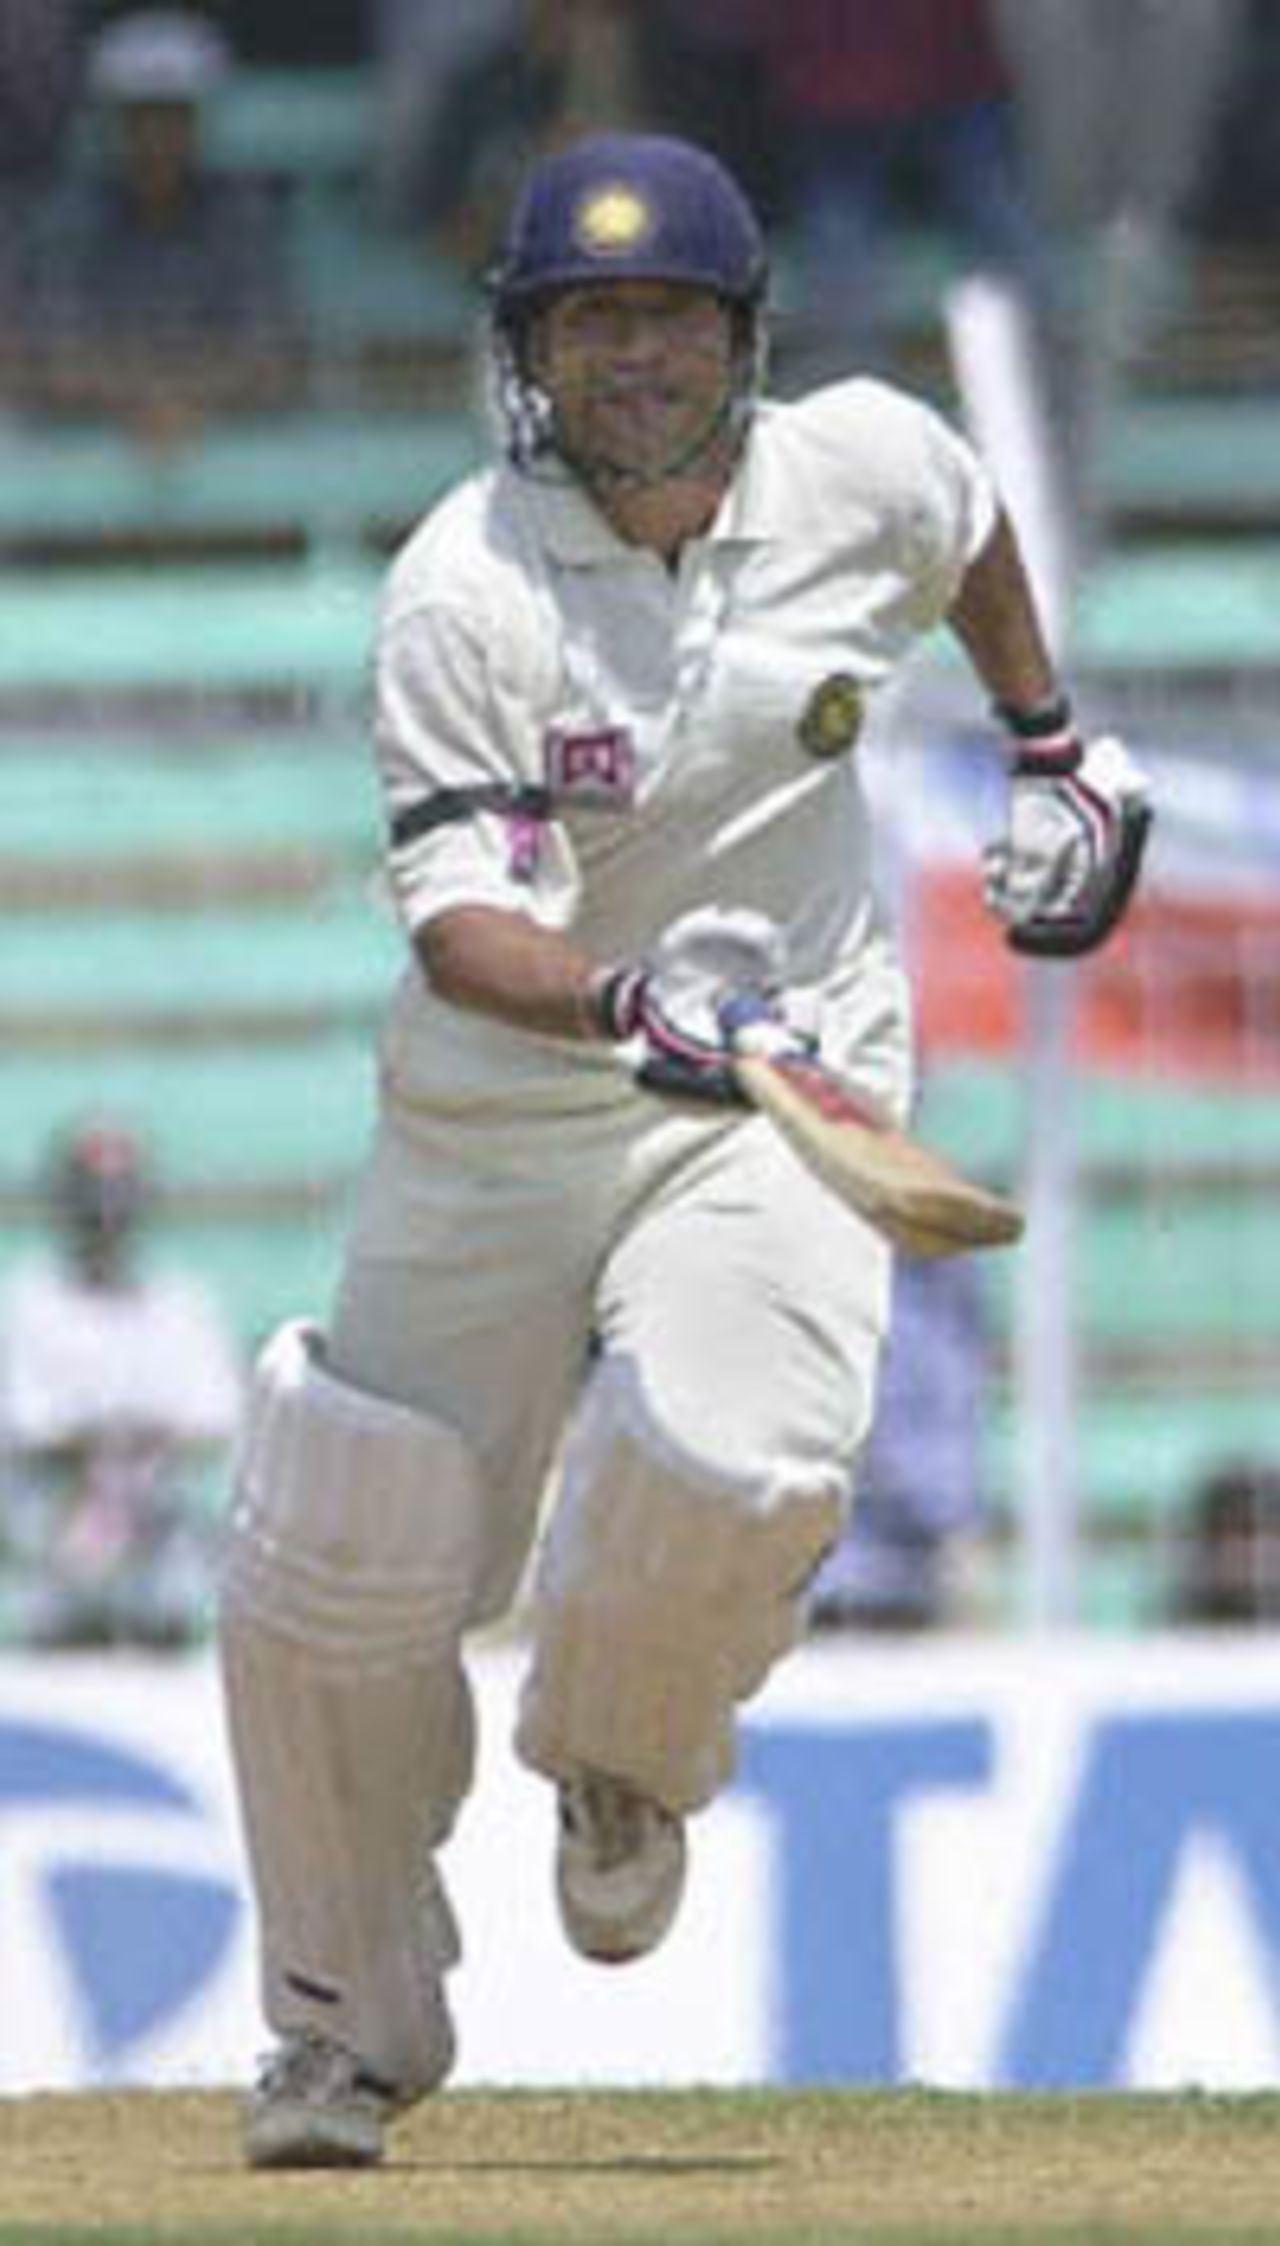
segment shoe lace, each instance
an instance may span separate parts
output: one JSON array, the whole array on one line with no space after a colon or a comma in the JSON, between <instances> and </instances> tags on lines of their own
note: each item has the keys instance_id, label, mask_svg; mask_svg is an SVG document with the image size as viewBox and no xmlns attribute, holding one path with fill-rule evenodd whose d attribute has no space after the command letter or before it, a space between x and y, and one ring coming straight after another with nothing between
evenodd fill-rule
<instances>
[{"instance_id":1,"label":"shoe lace","mask_svg":"<svg viewBox=\"0 0 1280 2246\"><path fill-rule=\"evenodd\" d=\"M337 2043L319 2035L303 2034L291 2038L261 2061L258 2086L261 2094L318 2102L336 2098L362 2098L385 2103L385 2094L359 2067L353 2056Z\"/></svg>"},{"instance_id":2,"label":"shoe lace","mask_svg":"<svg viewBox=\"0 0 1280 2246\"><path fill-rule=\"evenodd\" d=\"M571 1832L588 1846L598 1870L606 1873L636 1856L644 1847L649 1823L665 1813L623 1782L605 1776L587 1776L566 1788L562 1797L562 1813Z\"/></svg>"}]
</instances>

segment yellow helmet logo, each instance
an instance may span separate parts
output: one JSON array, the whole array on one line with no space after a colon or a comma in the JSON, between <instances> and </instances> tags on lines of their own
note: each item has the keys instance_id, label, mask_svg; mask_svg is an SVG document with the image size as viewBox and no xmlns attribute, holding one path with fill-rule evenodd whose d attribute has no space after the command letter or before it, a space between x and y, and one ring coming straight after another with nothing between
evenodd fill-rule
<instances>
[{"instance_id":1,"label":"yellow helmet logo","mask_svg":"<svg viewBox=\"0 0 1280 2246\"><path fill-rule=\"evenodd\" d=\"M615 183L594 188L582 200L575 217L575 233L580 246L589 253L605 256L632 250L650 233L653 221L650 207L639 193L628 185Z\"/></svg>"},{"instance_id":2,"label":"yellow helmet logo","mask_svg":"<svg viewBox=\"0 0 1280 2246\"><path fill-rule=\"evenodd\" d=\"M832 758L853 746L861 730L864 717L863 693L856 679L847 673L835 673L823 680L812 693L797 726L798 739L809 754L818 758Z\"/></svg>"}]
</instances>

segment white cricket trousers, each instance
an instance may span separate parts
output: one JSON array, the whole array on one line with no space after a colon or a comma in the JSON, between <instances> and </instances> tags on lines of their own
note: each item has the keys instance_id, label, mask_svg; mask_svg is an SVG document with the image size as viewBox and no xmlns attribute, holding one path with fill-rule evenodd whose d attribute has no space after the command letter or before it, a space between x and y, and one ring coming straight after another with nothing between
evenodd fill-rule
<instances>
[{"instance_id":1,"label":"white cricket trousers","mask_svg":"<svg viewBox=\"0 0 1280 2246\"><path fill-rule=\"evenodd\" d=\"M802 1592L842 1523L872 1411L877 1355L888 1312L889 1254L879 1236L833 1201L761 1117L691 1115L633 1099L613 1110L476 1128L401 1109L385 1116L360 1199L326 1349L335 1378L440 1421L460 1435L476 1469L467 1497L473 1573L458 1636L508 1607L525 1570L550 1472L564 1453L531 1608L533 1649L517 1744L525 1760L555 1779L586 1762L632 1780L677 1811L699 1807L729 1775L734 1705L752 1691L802 1626Z\"/></svg>"}]
</instances>

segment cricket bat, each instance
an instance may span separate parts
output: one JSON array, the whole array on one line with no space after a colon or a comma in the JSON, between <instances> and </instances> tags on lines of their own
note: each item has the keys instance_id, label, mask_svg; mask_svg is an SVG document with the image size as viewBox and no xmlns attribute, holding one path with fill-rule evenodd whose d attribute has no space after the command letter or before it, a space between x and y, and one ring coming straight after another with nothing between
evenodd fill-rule
<instances>
[{"instance_id":1,"label":"cricket bat","mask_svg":"<svg viewBox=\"0 0 1280 2246\"><path fill-rule=\"evenodd\" d=\"M734 1073L744 1097L773 1123L807 1167L841 1200L887 1237L902 1253L918 1258L936 1258L1017 1242L1025 1228L1022 1213L1012 1201L964 1177L945 1157L913 1139L876 1110L874 1103L842 1082L816 1057L749 1049L749 1035L733 1056Z\"/></svg>"}]
</instances>

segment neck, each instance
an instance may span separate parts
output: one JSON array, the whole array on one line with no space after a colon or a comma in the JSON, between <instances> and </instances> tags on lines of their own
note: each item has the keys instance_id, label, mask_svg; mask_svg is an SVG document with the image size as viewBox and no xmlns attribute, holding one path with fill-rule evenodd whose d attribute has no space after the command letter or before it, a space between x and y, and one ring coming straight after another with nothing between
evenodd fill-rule
<instances>
[{"instance_id":1,"label":"neck","mask_svg":"<svg viewBox=\"0 0 1280 2246\"><path fill-rule=\"evenodd\" d=\"M702 535L713 522L732 477L732 456L719 448L695 472L654 483L594 483L589 487L595 504L623 542L652 550L672 565L687 542Z\"/></svg>"},{"instance_id":2,"label":"neck","mask_svg":"<svg viewBox=\"0 0 1280 2246\"><path fill-rule=\"evenodd\" d=\"M667 562L674 562L685 544L704 533L714 518L720 494L706 485L700 490L654 490L600 497L598 503L614 530L626 543L651 549Z\"/></svg>"}]
</instances>

